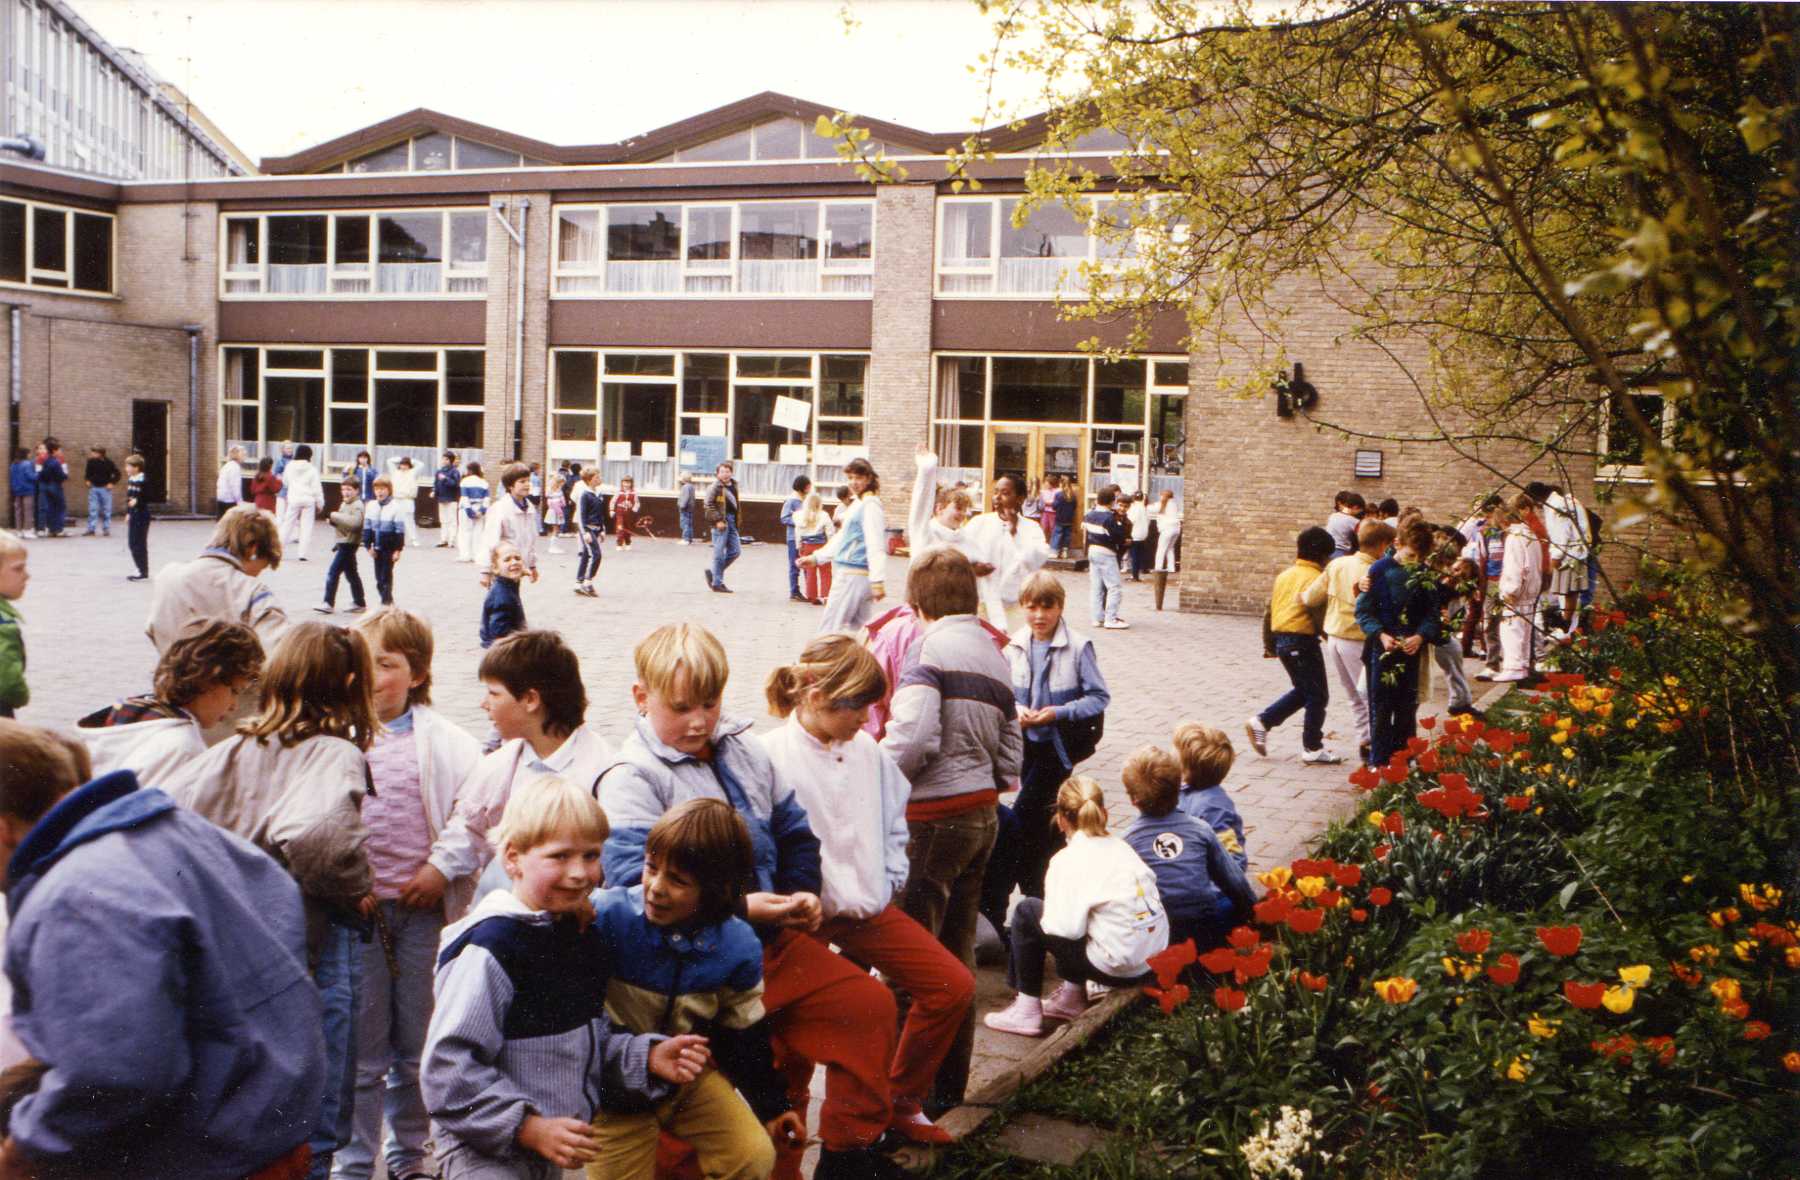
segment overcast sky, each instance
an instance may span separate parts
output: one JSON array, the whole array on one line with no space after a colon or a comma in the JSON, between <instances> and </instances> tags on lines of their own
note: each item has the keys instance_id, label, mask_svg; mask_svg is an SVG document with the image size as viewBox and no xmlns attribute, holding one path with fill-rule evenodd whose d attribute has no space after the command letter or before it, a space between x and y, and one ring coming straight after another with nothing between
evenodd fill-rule
<instances>
[{"instance_id":1,"label":"overcast sky","mask_svg":"<svg viewBox=\"0 0 1800 1180\"><path fill-rule=\"evenodd\" d=\"M932 131L967 130L980 120L985 84L968 70L993 43L990 24L968 0L767 0L70 0L105 40L143 52L156 70L181 87L252 157L284 155L416 107L426 107L556 143L610 142L769 89ZM1024 106L1034 97L1023 79L1001 83L1001 92ZM856 27L845 31L846 6Z\"/></svg>"}]
</instances>

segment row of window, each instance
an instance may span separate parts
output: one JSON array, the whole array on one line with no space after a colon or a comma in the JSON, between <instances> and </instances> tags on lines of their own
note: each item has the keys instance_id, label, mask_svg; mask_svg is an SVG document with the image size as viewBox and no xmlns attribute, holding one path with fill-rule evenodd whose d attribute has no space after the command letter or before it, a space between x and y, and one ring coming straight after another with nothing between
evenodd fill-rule
<instances>
[{"instance_id":1,"label":"row of window","mask_svg":"<svg viewBox=\"0 0 1800 1180\"><path fill-rule=\"evenodd\" d=\"M485 208L424 210L412 209L383 213L353 212L227 216L222 223L223 295L304 298L338 296L407 298L480 295L486 292L488 213Z\"/></svg>"},{"instance_id":2,"label":"row of window","mask_svg":"<svg viewBox=\"0 0 1800 1180\"><path fill-rule=\"evenodd\" d=\"M0 283L104 294L114 290L114 246L115 222L114 216L34 201L0 199Z\"/></svg>"},{"instance_id":3,"label":"row of window","mask_svg":"<svg viewBox=\"0 0 1800 1180\"><path fill-rule=\"evenodd\" d=\"M459 171L483 169L514 168L537 161L525 161L519 152L440 132L431 132L392 144L323 170L327 172L369 173L423 171Z\"/></svg>"}]
</instances>

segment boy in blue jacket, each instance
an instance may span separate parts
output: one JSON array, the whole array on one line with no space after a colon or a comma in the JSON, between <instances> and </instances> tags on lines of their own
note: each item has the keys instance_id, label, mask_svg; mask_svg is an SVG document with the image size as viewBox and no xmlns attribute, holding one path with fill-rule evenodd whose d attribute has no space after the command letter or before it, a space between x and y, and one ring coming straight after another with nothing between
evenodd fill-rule
<instances>
[{"instance_id":1,"label":"boy in blue jacket","mask_svg":"<svg viewBox=\"0 0 1800 1180\"><path fill-rule=\"evenodd\" d=\"M1425 645L1436 642L1442 630L1435 577L1423 561L1432 549L1433 539L1430 524L1416 520L1399 535L1394 553L1376 562L1368 572L1369 589L1357 597L1356 619L1365 636L1364 664L1367 671L1371 721L1370 766L1383 766L1415 734L1419 675Z\"/></svg>"},{"instance_id":2,"label":"boy in blue jacket","mask_svg":"<svg viewBox=\"0 0 1800 1180\"><path fill-rule=\"evenodd\" d=\"M481 648L486 649L505 636L528 629L519 586L525 570L518 548L504 541L494 549L494 576L483 605L480 633Z\"/></svg>"},{"instance_id":3,"label":"boy in blue jacket","mask_svg":"<svg viewBox=\"0 0 1800 1180\"><path fill-rule=\"evenodd\" d=\"M13 531L20 532L29 527L23 522L28 515L35 519L35 503L38 477L36 465L27 449L21 447L14 450L14 459L9 470L10 510L10 526ZM23 510L27 507L33 509L29 514Z\"/></svg>"},{"instance_id":4,"label":"boy in blue jacket","mask_svg":"<svg viewBox=\"0 0 1800 1180\"><path fill-rule=\"evenodd\" d=\"M260 1173L300 1175L326 1076L321 1004L307 967L301 894L286 870L254 846L179 807L161 790L141 788L131 771L119 771L88 782L89 758L80 744L35 727L0 720L0 860L11 918L4 967L14 990L13 1030L45 1072L12 1110L0 1155L0 1175L130 1176L135 1180L237 1180Z\"/></svg>"},{"instance_id":5,"label":"boy in blue jacket","mask_svg":"<svg viewBox=\"0 0 1800 1180\"><path fill-rule=\"evenodd\" d=\"M1121 773L1129 799L1141 814L1121 835L1156 876L1157 888L1170 922L1170 946L1192 938L1201 953L1222 944L1232 927L1250 922L1255 899L1242 870L1220 843L1211 828L1176 807L1181 787L1181 766L1173 754L1158 746L1143 746L1128 756Z\"/></svg>"},{"instance_id":6,"label":"boy in blue jacket","mask_svg":"<svg viewBox=\"0 0 1800 1180\"><path fill-rule=\"evenodd\" d=\"M1177 725L1172 738L1183 776L1176 806L1211 829L1220 843L1235 860L1241 870L1247 871L1247 844L1243 818L1222 783L1235 762L1235 752L1229 736L1220 730L1194 722L1185 722Z\"/></svg>"}]
</instances>

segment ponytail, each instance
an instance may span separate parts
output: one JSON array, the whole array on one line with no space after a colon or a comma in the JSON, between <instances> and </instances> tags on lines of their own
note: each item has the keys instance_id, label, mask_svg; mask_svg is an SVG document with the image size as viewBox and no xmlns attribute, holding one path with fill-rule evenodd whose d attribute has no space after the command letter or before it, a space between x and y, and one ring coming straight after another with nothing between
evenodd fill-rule
<instances>
[{"instance_id":1,"label":"ponytail","mask_svg":"<svg viewBox=\"0 0 1800 1180\"><path fill-rule=\"evenodd\" d=\"M1056 797L1056 810L1074 830L1090 836L1104 836L1107 830L1108 817L1101 788L1094 779L1084 776L1074 776L1064 782Z\"/></svg>"},{"instance_id":2,"label":"ponytail","mask_svg":"<svg viewBox=\"0 0 1800 1180\"><path fill-rule=\"evenodd\" d=\"M801 697L808 685L804 665L782 665L770 672L765 684L765 695L771 714L785 719L798 705Z\"/></svg>"},{"instance_id":3,"label":"ponytail","mask_svg":"<svg viewBox=\"0 0 1800 1180\"><path fill-rule=\"evenodd\" d=\"M765 695L771 712L778 717L786 717L798 708L805 693L812 688L819 688L830 703L838 707L861 708L879 701L886 694L886 678L876 658L849 634L835 633L812 639L802 651L799 662L774 668L765 682Z\"/></svg>"}]
</instances>

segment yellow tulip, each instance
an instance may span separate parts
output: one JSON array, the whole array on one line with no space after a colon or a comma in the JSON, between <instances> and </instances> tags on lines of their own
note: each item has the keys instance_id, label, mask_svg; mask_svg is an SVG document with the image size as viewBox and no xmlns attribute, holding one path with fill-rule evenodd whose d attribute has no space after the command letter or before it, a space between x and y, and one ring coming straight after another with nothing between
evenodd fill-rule
<instances>
[{"instance_id":1,"label":"yellow tulip","mask_svg":"<svg viewBox=\"0 0 1800 1180\"><path fill-rule=\"evenodd\" d=\"M1296 889L1305 897L1309 899L1315 898L1325 891L1325 882L1322 877L1312 876L1298 878L1295 884Z\"/></svg>"},{"instance_id":2,"label":"yellow tulip","mask_svg":"<svg viewBox=\"0 0 1800 1180\"><path fill-rule=\"evenodd\" d=\"M1411 978L1396 976L1372 981L1372 987L1383 1000L1391 1004L1402 1004L1410 1001L1417 994L1417 982Z\"/></svg>"},{"instance_id":3,"label":"yellow tulip","mask_svg":"<svg viewBox=\"0 0 1800 1180\"><path fill-rule=\"evenodd\" d=\"M1291 870L1285 866L1279 866L1263 873L1258 876L1258 880L1267 887L1271 889L1280 889L1285 888L1292 878Z\"/></svg>"},{"instance_id":4,"label":"yellow tulip","mask_svg":"<svg viewBox=\"0 0 1800 1180\"><path fill-rule=\"evenodd\" d=\"M1545 1020L1534 1014L1528 1021L1528 1028L1532 1035L1546 1039L1554 1038L1558 1033L1561 1020Z\"/></svg>"},{"instance_id":5,"label":"yellow tulip","mask_svg":"<svg viewBox=\"0 0 1800 1180\"><path fill-rule=\"evenodd\" d=\"M1569 733L1563 730L1559 730L1550 734L1550 741L1559 746L1565 744L1569 738Z\"/></svg>"},{"instance_id":6,"label":"yellow tulip","mask_svg":"<svg viewBox=\"0 0 1800 1180\"><path fill-rule=\"evenodd\" d=\"M1742 961L1748 962L1753 958L1759 943L1755 940L1741 940L1734 943L1733 948L1735 955Z\"/></svg>"},{"instance_id":7,"label":"yellow tulip","mask_svg":"<svg viewBox=\"0 0 1800 1180\"><path fill-rule=\"evenodd\" d=\"M1635 1001L1635 988L1627 986L1607 988L1602 997L1602 1002L1608 1011L1618 1014L1626 1013L1631 1009Z\"/></svg>"},{"instance_id":8,"label":"yellow tulip","mask_svg":"<svg viewBox=\"0 0 1800 1180\"><path fill-rule=\"evenodd\" d=\"M1370 812L1367 818L1371 825L1379 828L1385 821L1386 815L1382 812L1377 810Z\"/></svg>"},{"instance_id":9,"label":"yellow tulip","mask_svg":"<svg viewBox=\"0 0 1800 1180\"><path fill-rule=\"evenodd\" d=\"M1529 1055L1521 1054L1513 1059L1506 1068L1506 1077L1516 1082L1523 1082L1530 1074Z\"/></svg>"},{"instance_id":10,"label":"yellow tulip","mask_svg":"<svg viewBox=\"0 0 1800 1180\"><path fill-rule=\"evenodd\" d=\"M1651 966L1640 964L1618 969L1618 974L1622 982L1631 987L1640 988L1646 985L1652 973Z\"/></svg>"}]
</instances>

